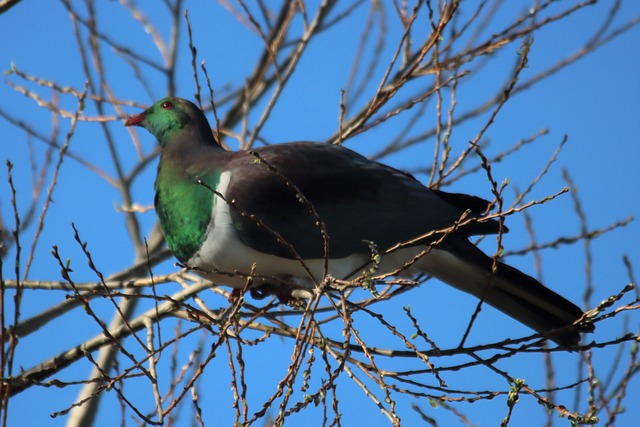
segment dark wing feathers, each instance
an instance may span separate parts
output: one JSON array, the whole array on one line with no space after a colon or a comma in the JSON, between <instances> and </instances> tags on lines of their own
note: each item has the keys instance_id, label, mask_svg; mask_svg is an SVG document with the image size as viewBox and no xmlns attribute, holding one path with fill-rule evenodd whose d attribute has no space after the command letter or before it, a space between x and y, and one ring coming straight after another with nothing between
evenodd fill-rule
<instances>
[{"instance_id":1,"label":"dark wing feathers","mask_svg":"<svg viewBox=\"0 0 640 427\"><path fill-rule=\"evenodd\" d=\"M469 210L473 213L478 215L485 214L491 203L486 200L476 196L458 193L450 193L439 190L433 189L431 191L438 195L442 199L446 202L462 210Z\"/></svg>"},{"instance_id":2,"label":"dark wing feathers","mask_svg":"<svg viewBox=\"0 0 640 427\"><path fill-rule=\"evenodd\" d=\"M231 182L227 191L227 197L234 200L241 211L249 215L253 215L278 233L293 246L302 258L321 258L323 254L323 242L320 229L309 209L286 182L292 182L315 208L325 225L330 241L330 258L342 258L355 253L368 251L367 241L372 241L382 250L434 230L450 227L468 208L477 213L483 211L489 203L480 199L430 190L410 175L372 161L346 148L328 144L306 143L292 143L264 147L256 150L263 163L247 152L236 152L227 166L232 172ZM253 220L233 208L231 215L239 237L244 243L258 251L292 259L292 252L286 246L275 243L276 237ZM498 228L495 222L475 223L460 231L463 235L495 233Z\"/></svg>"}]
</instances>

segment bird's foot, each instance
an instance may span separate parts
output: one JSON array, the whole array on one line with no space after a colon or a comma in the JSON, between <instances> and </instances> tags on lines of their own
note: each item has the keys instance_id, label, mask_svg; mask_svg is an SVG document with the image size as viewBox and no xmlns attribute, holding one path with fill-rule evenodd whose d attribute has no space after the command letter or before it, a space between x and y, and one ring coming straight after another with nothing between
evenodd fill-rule
<instances>
[{"instance_id":1,"label":"bird's foot","mask_svg":"<svg viewBox=\"0 0 640 427\"><path fill-rule=\"evenodd\" d=\"M298 280L292 276L288 275L275 278L273 282L266 282L249 289L251 297L257 300L261 300L274 295L280 303L293 307L300 307L304 306L306 300L312 297L312 293ZM229 297L230 299L239 297L241 289L233 289Z\"/></svg>"},{"instance_id":2,"label":"bird's foot","mask_svg":"<svg viewBox=\"0 0 640 427\"><path fill-rule=\"evenodd\" d=\"M282 300L273 286L269 284L263 284L258 287L249 289L249 293L253 299L258 300L262 300L274 294L282 303ZM229 294L228 299L231 302L235 302L243 294L243 290L239 288L233 288Z\"/></svg>"}]
</instances>

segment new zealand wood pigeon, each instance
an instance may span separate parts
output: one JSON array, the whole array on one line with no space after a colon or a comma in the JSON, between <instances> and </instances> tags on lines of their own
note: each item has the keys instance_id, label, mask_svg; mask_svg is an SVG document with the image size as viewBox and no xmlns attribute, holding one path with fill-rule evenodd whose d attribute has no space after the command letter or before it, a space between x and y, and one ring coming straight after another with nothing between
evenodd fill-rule
<instances>
[{"instance_id":1,"label":"new zealand wood pigeon","mask_svg":"<svg viewBox=\"0 0 640 427\"><path fill-rule=\"evenodd\" d=\"M309 142L298 142L261 147L251 151L229 152L219 145L204 114L195 104L183 99L167 97L140 114L128 118L125 126L142 126L158 139L161 152L155 188L155 207L168 246L179 261L212 282L239 288L244 286L254 264L254 282L293 283L297 286L311 288L327 275L337 279L355 278L375 264L379 273L398 271L397 276L426 273L475 296L564 346L575 346L580 340L579 331L592 331L594 326L568 327L584 314L580 308L527 275L501 262L493 272L494 261L467 239L473 235L498 233L500 224L492 220L480 220L488 207L488 202L477 197L429 189L409 174L370 160L342 146Z\"/></svg>"}]
</instances>

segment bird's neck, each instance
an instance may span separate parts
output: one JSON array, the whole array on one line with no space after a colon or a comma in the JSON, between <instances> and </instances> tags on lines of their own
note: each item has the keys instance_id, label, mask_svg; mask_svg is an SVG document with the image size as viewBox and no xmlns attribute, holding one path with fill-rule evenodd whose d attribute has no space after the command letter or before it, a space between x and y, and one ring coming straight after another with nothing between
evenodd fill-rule
<instances>
[{"instance_id":1,"label":"bird's neck","mask_svg":"<svg viewBox=\"0 0 640 427\"><path fill-rule=\"evenodd\" d=\"M165 238L169 247L180 261L186 262L193 256L203 243L212 217L214 198L214 191L217 187L222 169L216 166L216 156L228 153L216 145L181 152L177 155L170 150L164 148L160 158L155 186L156 191L155 206Z\"/></svg>"}]
</instances>

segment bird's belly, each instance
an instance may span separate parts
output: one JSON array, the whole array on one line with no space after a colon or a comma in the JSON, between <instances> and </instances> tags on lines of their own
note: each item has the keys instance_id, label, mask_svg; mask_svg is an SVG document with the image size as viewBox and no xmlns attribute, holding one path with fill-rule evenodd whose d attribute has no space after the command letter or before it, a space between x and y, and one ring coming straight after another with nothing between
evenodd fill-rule
<instances>
[{"instance_id":1,"label":"bird's belly","mask_svg":"<svg viewBox=\"0 0 640 427\"><path fill-rule=\"evenodd\" d=\"M292 279L298 285L309 288L322 281L326 274L336 279L345 280L360 276L363 271L372 269L371 253L356 253L344 258L325 260L321 258L303 260L287 259L259 252L247 246L235 236L235 231L229 222L225 225L218 223L213 232L208 234L201 248L187 263L199 275L217 284L240 288L245 286L248 277L251 276L255 285L262 283L275 283L279 281ZM374 271L375 275L388 274L400 269L398 276L408 276L416 272L416 267L402 268L425 248L413 247L404 249L382 256L380 263Z\"/></svg>"},{"instance_id":2,"label":"bird's belly","mask_svg":"<svg viewBox=\"0 0 640 427\"><path fill-rule=\"evenodd\" d=\"M249 247L235 237L233 228L229 225L224 227L216 226L215 232L208 236L200 249L187 263L189 267L194 269L201 276L218 284L228 285L234 287L244 287L248 276L259 279L265 282L272 282L284 279L293 278L297 284L308 287L320 282L326 273L338 279L344 279L350 277L369 261L369 254L354 254L345 258L328 260L326 272L324 259L293 260L259 252Z\"/></svg>"}]
</instances>

